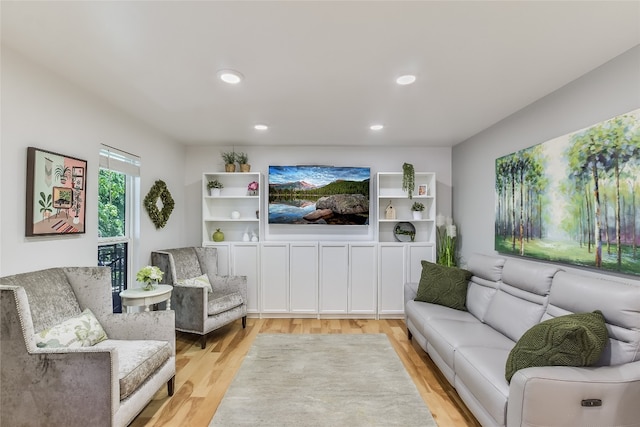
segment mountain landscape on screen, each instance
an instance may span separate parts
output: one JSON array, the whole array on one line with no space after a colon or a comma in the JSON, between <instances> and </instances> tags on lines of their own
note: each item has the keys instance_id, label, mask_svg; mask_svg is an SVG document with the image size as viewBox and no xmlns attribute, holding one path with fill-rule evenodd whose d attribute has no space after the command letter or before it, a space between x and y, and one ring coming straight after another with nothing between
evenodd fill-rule
<instances>
[{"instance_id":1,"label":"mountain landscape on screen","mask_svg":"<svg viewBox=\"0 0 640 427\"><path fill-rule=\"evenodd\" d=\"M269 224L318 224L341 225L368 225L369 219L370 167L351 167L319 166L269 166L269 193L268 220Z\"/></svg>"}]
</instances>

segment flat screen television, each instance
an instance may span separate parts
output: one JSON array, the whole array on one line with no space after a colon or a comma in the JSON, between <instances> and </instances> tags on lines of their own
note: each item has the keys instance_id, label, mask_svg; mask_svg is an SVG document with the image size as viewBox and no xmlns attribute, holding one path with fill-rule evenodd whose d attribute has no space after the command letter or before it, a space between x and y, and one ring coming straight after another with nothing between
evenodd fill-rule
<instances>
[{"instance_id":1,"label":"flat screen television","mask_svg":"<svg viewBox=\"0 0 640 427\"><path fill-rule=\"evenodd\" d=\"M349 167L308 165L298 166L269 166L268 185L268 224L317 224L340 225L369 225L370 167Z\"/></svg>"}]
</instances>

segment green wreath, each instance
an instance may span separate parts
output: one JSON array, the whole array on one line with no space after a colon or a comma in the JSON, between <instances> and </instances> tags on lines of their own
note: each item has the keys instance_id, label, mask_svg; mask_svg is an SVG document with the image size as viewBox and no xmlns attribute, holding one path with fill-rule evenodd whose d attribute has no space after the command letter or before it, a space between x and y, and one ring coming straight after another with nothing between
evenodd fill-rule
<instances>
[{"instance_id":1,"label":"green wreath","mask_svg":"<svg viewBox=\"0 0 640 427\"><path fill-rule=\"evenodd\" d=\"M144 199L144 206L149 216L157 229L162 228L165 226L174 207L175 203L164 181L158 179L151 188ZM159 198L163 205L162 210L158 210L157 201Z\"/></svg>"}]
</instances>

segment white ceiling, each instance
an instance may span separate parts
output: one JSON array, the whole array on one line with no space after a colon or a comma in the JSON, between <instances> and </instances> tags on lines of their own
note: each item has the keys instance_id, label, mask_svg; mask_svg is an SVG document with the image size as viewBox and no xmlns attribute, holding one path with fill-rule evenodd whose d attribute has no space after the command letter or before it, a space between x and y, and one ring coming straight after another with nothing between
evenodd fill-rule
<instances>
[{"instance_id":1,"label":"white ceiling","mask_svg":"<svg viewBox=\"0 0 640 427\"><path fill-rule=\"evenodd\" d=\"M184 144L221 145L356 145L453 146L640 43L640 1L415 1L411 2L391 1L155 1L1 2L2 43L74 82ZM242 85L228 86L214 78L220 68L234 68L246 76ZM394 78L407 72L418 75L413 86L397 86ZM266 133L252 129L257 122L271 125ZM368 128L372 123L384 123L385 129L375 133Z\"/></svg>"}]
</instances>

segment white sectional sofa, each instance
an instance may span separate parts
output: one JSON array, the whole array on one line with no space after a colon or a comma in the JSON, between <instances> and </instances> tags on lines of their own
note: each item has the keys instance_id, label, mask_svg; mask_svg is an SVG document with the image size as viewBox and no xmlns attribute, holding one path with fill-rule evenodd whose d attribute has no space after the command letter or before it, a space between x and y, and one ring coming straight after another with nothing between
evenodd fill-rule
<instances>
[{"instance_id":1,"label":"white sectional sofa","mask_svg":"<svg viewBox=\"0 0 640 427\"><path fill-rule=\"evenodd\" d=\"M615 280L605 280L566 272L552 266L530 261L477 254L472 256L465 268L472 273L466 293L466 311L414 300L418 289L418 283L406 283L405 288L405 314L409 337L414 340L425 350L471 411L483 426L603 426L640 426L640 286ZM592 312L599 309L604 315L609 340L596 365L585 367L550 366L522 368L516 372L509 383L505 378L505 365L510 352L520 338L528 329L542 321L571 313Z\"/></svg>"}]
</instances>

